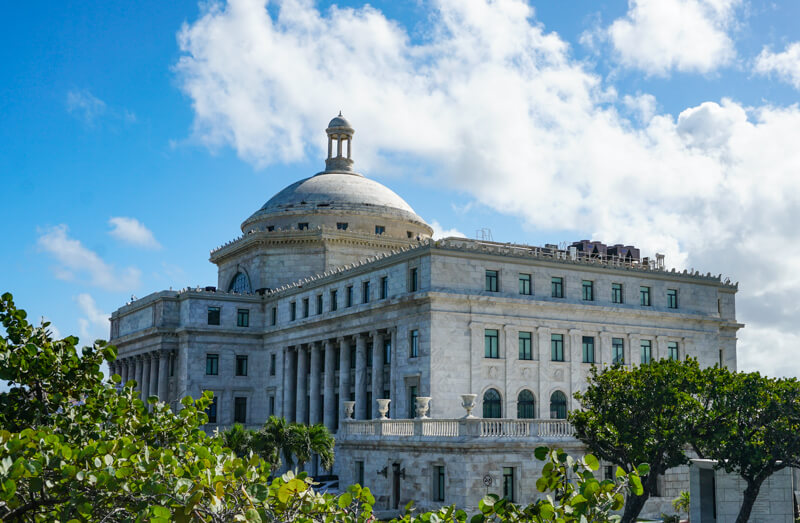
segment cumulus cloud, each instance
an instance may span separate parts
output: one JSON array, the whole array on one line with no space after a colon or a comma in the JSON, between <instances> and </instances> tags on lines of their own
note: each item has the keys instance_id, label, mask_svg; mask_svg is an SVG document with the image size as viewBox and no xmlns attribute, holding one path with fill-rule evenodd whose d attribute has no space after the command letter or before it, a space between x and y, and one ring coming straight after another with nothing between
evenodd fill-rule
<instances>
[{"instance_id":1,"label":"cumulus cloud","mask_svg":"<svg viewBox=\"0 0 800 523\"><path fill-rule=\"evenodd\" d=\"M450 237L460 237L464 238L467 236L455 228L445 229L437 220L433 220L430 225L433 229L433 238L438 239Z\"/></svg>"},{"instance_id":2,"label":"cumulus cloud","mask_svg":"<svg viewBox=\"0 0 800 523\"><path fill-rule=\"evenodd\" d=\"M774 74L780 79L793 85L796 89L800 90L800 42L795 42L788 45L784 52L774 53L765 47L756 59L755 67L755 71L761 74Z\"/></svg>"},{"instance_id":3,"label":"cumulus cloud","mask_svg":"<svg viewBox=\"0 0 800 523\"><path fill-rule=\"evenodd\" d=\"M158 249L162 247L156 240L152 232L145 226L135 218L127 217L111 217L108 223L112 228L109 232L110 235L124 242L140 247L151 249Z\"/></svg>"},{"instance_id":4,"label":"cumulus cloud","mask_svg":"<svg viewBox=\"0 0 800 523\"><path fill-rule=\"evenodd\" d=\"M643 70L649 74L663 76L673 70L706 73L730 63L736 56L734 44L728 32L735 24L735 12L742 0L630 0L627 13L594 36L602 40L609 40L623 66Z\"/></svg>"},{"instance_id":5,"label":"cumulus cloud","mask_svg":"<svg viewBox=\"0 0 800 523\"><path fill-rule=\"evenodd\" d=\"M176 67L178 80L195 107L194 138L212 147L232 146L241 157L259 166L324 155L322 128L340 107L357 130L354 152L357 165L370 174L397 167L407 157L410 168L424 161L441 183L472 196L477 203L513 216L540 230L569 231L613 243L636 243L646 254L665 253L669 265L728 274L742 282L738 300L739 320L758 325L766 302L788 307L800 290L800 244L796 225L800 220L800 151L794 142L800 128L799 107L746 107L732 100L710 101L684 110L678 117L657 113L657 100L644 92L622 99L585 63L572 59L568 45L533 19L532 8L520 0L439 0L430 14L428 37L420 44L375 8L316 10L310 3L294 0L279 2L273 17L258 0L235 0L226 5L211 3L199 19L183 27L178 37L183 55ZM742 361L756 366L775 350L771 340L742 336ZM737 1L704 2L701 12L717 26L724 22ZM678 53L669 67L708 67ZM771 328L783 333L794 332L794 321L780 316ZM793 358L783 370L800 375L800 358ZM726 43L712 53L719 58L732 56ZM695 40L692 50L705 55L709 50Z\"/></svg>"},{"instance_id":6,"label":"cumulus cloud","mask_svg":"<svg viewBox=\"0 0 800 523\"><path fill-rule=\"evenodd\" d=\"M81 293L75 299L80 309L84 316L78 319L80 338L84 344L89 344L98 339L108 339L109 335L109 322L110 314L102 312L99 310L93 297L87 293Z\"/></svg>"},{"instance_id":7,"label":"cumulus cloud","mask_svg":"<svg viewBox=\"0 0 800 523\"><path fill-rule=\"evenodd\" d=\"M67 225L61 224L56 226L42 230L37 241L39 248L51 255L59 264L53 269L57 278L65 280L77 280L79 275L85 276L87 283L112 291L127 291L138 287L141 273L137 268L133 267L117 270L113 265L106 262L94 252L85 247L79 240L69 237Z\"/></svg>"}]
</instances>

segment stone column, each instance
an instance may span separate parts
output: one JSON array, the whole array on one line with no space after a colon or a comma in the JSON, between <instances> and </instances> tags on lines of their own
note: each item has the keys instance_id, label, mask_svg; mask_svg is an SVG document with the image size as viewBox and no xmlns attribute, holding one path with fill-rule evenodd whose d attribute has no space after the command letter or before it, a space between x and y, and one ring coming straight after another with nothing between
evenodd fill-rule
<instances>
[{"instance_id":1,"label":"stone column","mask_svg":"<svg viewBox=\"0 0 800 523\"><path fill-rule=\"evenodd\" d=\"M286 349L286 364L287 386L285 390L286 393L284 397L286 410L285 414L286 420L290 422L297 421L296 410L297 384L297 353L298 347L290 347Z\"/></svg>"},{"instance_id":2,"label":"stone column","mask_svg":"<svg viewBox=\"0 0 800 523\"><path fill-rule=\"evenodd\" d=\"M320 423L322 420L320 386L321 377L320 372L320 342L315 342L310 345L310 375L309 394L310 398L309 407L309 425Z\"/></svg>"},{"instance_id":3,"label":"stone column","mask_svg":"<svg viewBox=\"0 0 800 523\"><path fill-rule=\"evenodd\" d=\"M324 345L325 357L324 394L323 422L329 431L333 432L337 411L337 407L335 399L335 359L337 355L335 345L329 340L325 340ZM344 373L344 367L341 367Z\"/></svg>"},{"instance_id":4,"label":"stone column","mask_svg":"<svg viewBox=\"0 0 800 523\"><path fill-rule=\"evenodd\" d=\"M356 403L355 410L355 419L360 420L366 419L369 407L366 403L367 364L366 345L366 338L360 334L356 334L356 358L355 381L355 399Z\"/></svg>"},{"instance_id":5,"label":"stone column","mask_svg":"<svg viewBox=\"0 0 800 523\"><path fill-rule=\"evenodd\" d=\"M171 356L171 352L161 352L159 360L158 382L157 393L160 401L168 403L168 384L169 364L169 360Z\"/></svg>"},{"instance_id":6,"label":"stone column","mask_svg":"<svg viewBox=\"0 0 800 523\"><path fill-rule=\"evenodd\" d=\"M126 359L120 360L121 366L121 372L122 382L123 386L129 379L129 358L124 358Z\"/></svg>"},{"instance_id":7,"label":"stone column","mask_svg":"<svg viewBox=\"0 0 800 523\"><path fill-rule=\"evenodd\" d=\"M307 423L308 375L308 352L304 346L297 346L297 368L296 407L296 421L300 423Z\"/></svg>"},{"instance_id":8,"label":"stone column","mask_svg":"<svg viewBox=\"0 0 800 523\"><path fill-rule=\"evenodd\" d=\"M538 367L538 398L535 407L538 411L538 418L549 418L549 404L550 400L546 386L550 381L551 357L551 350L550 346L551 338L551 329L540 326L537 330L540 359Z\"/></svg>"},{"instance_id":9,"label":"stone column","mask_svg":"<svg viewBox=\"0 0 800 523\"><path fill-rule=\"evenodd\" d=\"M654 349L653 360L664 359L668 358L668 352L667 345L668 341L666 336L656 336L656 341Z\"/></svg>"},{"instance_id":10,"label":"stone column","mask_svg":"<svg viewBox=\"0 0 800 523\"><path fill-rule=\"evenodd\" d=\"M600 333L598 337L598 355L597 359L599 368L601 369L611 365L612 361L611 346L611 339L612 335L608 333Z\"/></svg>"},{"instance_id":11,"label":"stone column","mask_svg":"<svg viewBox=\"0 0 800 523\"><path fill-rule=\"evenodd\" d=\"M575 329L569 329L569 349L570 375L569 379L570 389L567 394L568 407L569 411L578 408L577 402L572 396L580 387L583 382L582 368L581 365L583 360L582 355L582 331Z\"/></svg>"},{"instance_id":12,"label":"stone column","mask_svg":"<svg viewBox=\"0 0 800 523\"><path fill-rule=\"evenodd\" d=\"M371 412L371 419L375 419L379 418L378 405L376 400L383 397L383 379L384 355L384 334L376 330L371 333L373 344L372 373L372 404L367 412Z\"/></svg>"},{"instance_id":13,"label":"stone column","mask_svg":"<svg viewBox=\"0 0 800 523\"><path fill-rule=\"evenodd\" d=\"M137 355L132 358L134 367L134 375L133 377L136 382L135 390L141 393L141 389L143 376L143 355Z\"/></svg>"},{"instance_id":14,"label":"stone column","mask_svg":"<svg viewBox=\"0 0 800 523\"><path fill-rule=\"evenodd\" d=\"M350 359L351 343L349 337L339 337L338 341L340 349L340 362L339 387L340 405L338 406L340 419L345 418L345 411L344 402L349 401L351 384L350 375Z\"/></svg>"},{"instance_id":15,"label":"stone column","mask_svg":"<svg viewBox=\"0 0 800 523\"><path fill-rule=\"evenodd\" d=\"M158 375L160 360L160 356L159 352L155 351L150 353L151 360L151 364L149 384L148 396L158 395L158 389L159 373Z\"/></svg>"},{"instance_id":16,"label":"stone column","mask_svg":"<svg viewBox=\"0 0 800 523\"><path fill-rule=\"evenodd\" d=\"M639 335L633 334L627 334L627 349L625 357L625 364L630 365L639 364L641 361L640 351L641 352L639 345L640 341Z\"/></svg>"},{"instance_id":17,"label":"stone column","mask_svg":"<svg viewBox=\"0 0 800 523\"><path fill-rule=\"evenodd\" d=\"M140 396L142 400L146 403L149 394L150 374L151 363L150 358L150 353L142 355L143 361L142 381L140 389Z\"/></svg>"},{"instance_id":18,"label":"stone column","mask_svg":"<svg viewBox=\"0 0 800 523\"><path fill-rule=\"evenodd\" d=\"M390 404L389 417L393 419L397 418L396 413L396 398L403 394L402 390L398 391L398 387L403 386L402 380L396 380L399 382L395 384L395 377L398 376L397 369L398 361L401 351L399 348L398 332L397 327L393 327L388 330L391 341L391 350L392 354L389 373L390 397L393 401Z\"/></svg>"}]
</instances>

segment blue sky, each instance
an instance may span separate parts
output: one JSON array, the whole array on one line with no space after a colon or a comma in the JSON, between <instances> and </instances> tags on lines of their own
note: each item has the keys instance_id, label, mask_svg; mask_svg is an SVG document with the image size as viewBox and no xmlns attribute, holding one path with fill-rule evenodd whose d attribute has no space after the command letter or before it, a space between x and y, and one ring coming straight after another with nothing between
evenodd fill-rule
<instances>
[{"instance_id":1,"label":"blue sky","mask_svg":"<svg viewBox=\"0 0 800 523\"><path fill-rule=\"evenodd\" d=\"M0 261L0 286L34 317L47 316L63 336L107 337L106 315L131 298L166 288L216 283L215 267L208 262L209 250L238 235L240 223L285 185L321 170L325 124L340 108L355 126L355 167L397 191L436 229L473 236L478 228L489 227L495 240L540 244L589 238L640 245L646 254L665 252L670 266L723 274L740 283L738 318L747 325L739 339L740 368L800 376L797 294L800 290L800 151L800 42L800 3L794 1L704 0L525 2L521 0L342 3L238 0L230 3L164 2L32 2L11 4L0 33L0 169L3 191L0 219L6 250Z\"/></svg>"}]
</instances>

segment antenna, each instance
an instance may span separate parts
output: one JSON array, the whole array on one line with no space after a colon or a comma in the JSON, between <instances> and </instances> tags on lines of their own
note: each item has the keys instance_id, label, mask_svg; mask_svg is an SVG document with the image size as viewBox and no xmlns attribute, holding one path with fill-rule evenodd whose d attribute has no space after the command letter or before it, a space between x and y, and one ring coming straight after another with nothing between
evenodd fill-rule
<instances>
[{"instance_id":1,"label":"antenna","mask_svg":"<svg viewBox=\"0 0 800 523\"><path fill-rule=\"evenodd\" d=\"M492 233L490 228L483 227L477 230L476 233L476 239L480 240L489 241L493 241Z\"/></svg>"}]
</instances>

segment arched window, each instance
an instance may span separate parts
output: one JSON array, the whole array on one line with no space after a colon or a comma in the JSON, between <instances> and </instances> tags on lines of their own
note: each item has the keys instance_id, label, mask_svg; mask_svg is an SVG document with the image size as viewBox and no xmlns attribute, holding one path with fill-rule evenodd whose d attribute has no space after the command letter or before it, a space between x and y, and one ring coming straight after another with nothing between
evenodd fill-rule
<instances>
[{"instance_id":1,"label":"arched window","mask_svg":"<svg viewBox=\"0 0 800 523\"><path fill-rule=\"evenodd\" d=\"M535 398L531 391L527 390L523 390L518 394L517 409L517 417L520 419L530 419L535 418Z\"/></svg>"},{"instance_id":2,"label":"arched window","mask_svg":"<svg viewBox=\"0 0 800 523\"><path fill-rule=\"evenodd\" d=\"M566 397L562 391L556 391L551 395L550 404L550 415L551 419L567 419L567 402Z\"/></svg>"},{"instance_id":3,"label":"arched window","mask_svg":"<svg viewBox=\"0 0 800 523\"><path fill-rule=\"evenodd\" d=\"M248 294L252 292L250 282L248 277L245 273L240 271L236 273L231 282L229 286L228 292L234 292L242 294Z\"/></svg>"},{"instance_id":4,"label":"arched window","mask_svg":"<svg viewBox=\"0 0 800 523\"><path fill-rule=\"evenodd\" d=\"M501 399L499 392L494 389L490 389L485 392L483 399L483 418L499 418L502 416Z\"/></svg>"}]
</instances>

